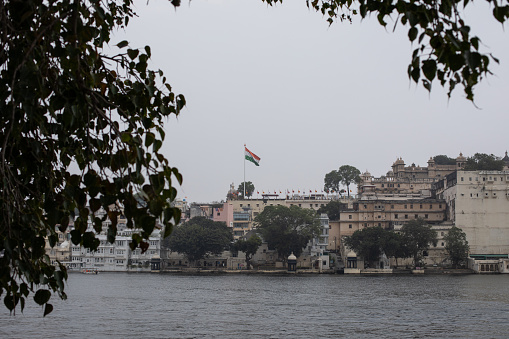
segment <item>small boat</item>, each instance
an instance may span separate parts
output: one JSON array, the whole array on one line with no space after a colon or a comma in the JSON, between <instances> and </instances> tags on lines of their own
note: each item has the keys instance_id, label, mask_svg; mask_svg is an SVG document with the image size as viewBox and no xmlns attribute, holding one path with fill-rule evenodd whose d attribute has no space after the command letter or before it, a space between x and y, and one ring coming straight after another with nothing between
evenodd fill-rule
<instances>
[{"instance_id":1,"label":"small boat","mask_svg":"<svg viewBox=\"0 0 509 339\"><path fill-rule=\"evenodd\" d=\"M82 273L85 274L98 274L98 270L95 268L86 268L82 270Z\"/></svg>"}]
</instances>

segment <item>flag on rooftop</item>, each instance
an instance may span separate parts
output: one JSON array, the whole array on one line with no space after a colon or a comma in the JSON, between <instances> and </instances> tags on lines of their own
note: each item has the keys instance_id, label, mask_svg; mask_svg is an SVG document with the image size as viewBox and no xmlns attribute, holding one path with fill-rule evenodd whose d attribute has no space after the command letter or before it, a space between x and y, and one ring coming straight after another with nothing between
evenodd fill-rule
<instances>
[{"instance_id":1,"label":"flag on rooftop","mask_svg":"<svg viewBox=\"0 0 509 339\"><path fill-rule=\"evenodd\" d=\"M260 158L261 157L259 157L247 149L247 147L245 147L245 159L252 162L257 166L259 166Z\"/></svg>"}]
</instances>

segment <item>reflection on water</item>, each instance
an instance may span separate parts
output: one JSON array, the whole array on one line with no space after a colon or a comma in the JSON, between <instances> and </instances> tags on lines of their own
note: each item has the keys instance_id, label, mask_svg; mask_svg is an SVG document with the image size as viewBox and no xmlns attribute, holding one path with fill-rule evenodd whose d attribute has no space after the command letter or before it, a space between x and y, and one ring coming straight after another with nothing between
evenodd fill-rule
<instances>
[{"instance_id":1,"label":"reflection on water","mask_svg":"<svg viewBox=\"0 0 509 339\"><path fill-rule=\"evenodd\" d=\"M42 319L42 310L31 301L24 313L11 317L5 309L0 309L0 338L44 337L95 338L105 337L186 338L220 337L225 338L253 337L274 338L343 338L366 337L404 338L505 338L509 336L509 276L502 275L430 276L391 276L369 277L334 275L295 276L231 275L189 276L185 275L151 274L104 273L97 275L70 274L67 290L68 301L53 300L55 309L50 316Z\"/></svg>"}]
</instances>

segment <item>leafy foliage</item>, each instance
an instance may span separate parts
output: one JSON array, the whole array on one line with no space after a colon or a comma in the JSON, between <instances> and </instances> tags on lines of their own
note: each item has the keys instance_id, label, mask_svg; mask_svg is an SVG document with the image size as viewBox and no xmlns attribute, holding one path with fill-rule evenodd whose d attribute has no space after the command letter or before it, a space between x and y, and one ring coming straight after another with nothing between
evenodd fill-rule
<instances>
[{"instance_id":1,"label":"leafy foliage","mask_svg":"<svg viewBox=\"0 0 509 339\"><path fill-rule=\"evenodd\" d=\"M465 170L491 170L502 171L505 164L503 160L499 158L492 154L490 155L482 153L477 153L472 157L468 157L464 167Z\"/></svg>"},{"instance_id":2,"label":"leafy foliage","mask_svg":"<svg viewBox=\"0 0 509 339\"><path fill-rule=\"evenodd\" d=\"M246 240L242 239L237 240L232 246L232 251L236 252L240 251L245 253L246 259L246 264L248 271L251 266L251 260L258 250L262 243L262 241L260 237L255 234L250 237L250 238Z\"/></svg>"},{"instance_id":3,"label":"leafy foliage","mask_svg":"<svg viewBox=\"0 0 509 339\"><path fill-rule=\"evenodd\" d=\"M254 184L250 181L246 182L245 183L245 197L251 197L255 189L255 188ZM244 196L244 182L240 184L238 188L238 192L240 192L240 195Z\"/></svg>"},{"instance_id":4,"label":"leafy foliage","mask_svg":"<svg viewBox=\"0 0 509 339\"><path fill-rule=\"evenodd\" d=\"M468 257L469 249L468 241L466 239L466 235L459 227L453 226L444 238L446 243L445 248L452 263L455 268L464 263L465 263Z\"/></svg>"},{"instance_id":5,"label":"leafy foliage","mask_svg":"<svg viewBox=\"0 0 509 339\"><path fill-rule=\"evenodd\" d=\"M317 215L319 215L323 213L327 214L328 218L333 221L338 220L339 220L340 216L340 211L342 207L342 205L339 201L335 200L331 200L327 205L320 207L317 211Z\"/></svg>"},{"instance_id":6,"label":"leafy foliage","mask_svg":"<svg viewBox=\"0 0 509 339\"><path fill-rule=\"evenodd\" d=\"M132 0L102 1L98 0L76 1L11 0L0 2L0 159L0 211L0 284L5 306L12 311L20 304L23 311L26 296L33 292L35 302L45 306L44 315L51 312L50 296L52 291L65 298L64 285L67 275L64 265L51 266L44 249L46 237L53 246L57 241L56 227L66 232L70 220L75 219L71 234L73 243L95 250L99 243L92 232L86 232L88 218L102 207L110 221L108 240L114 242L118 215L123 211L129 227L142 227L141 236L132 237L131 248L148 248L146 241L152 232L159 216L165 228L165 236L171 232L173 224L179 222L181 211L169 205L176 195L173 180L182 183L182 176L160 152L165 136L163 121L172 115L178 115L185 104L184 96L175 94L161 71L152 71L147 66L152 53L149 45L141 49L130 48L127 41L118 42L116 55L106 55L103 50L104 44L110 44L112 31L126 27L134 13Z\"/></svg>"},{"instance_id":7,"label":"leafy foliage","mask_svg":"<svg viewBox=\"0 0 509 339\"><path fill-rule=\"evenodd\" d=\"M360 175L360 171L356 168L352 166L348 165L344 165L339 168L338 173L340 180L343 185L347 186L347 188L348 198L350 195L350 191L349 187L351 183L359 183L361 180Z\"/></svg>"},{"instance_id":8,"label":"leafy foliage","mask_svg":"<svg viewBox=\"0 0 509 339\"><path fill-rule=\"evenodd\" d=\"M223 222L216 222L201 216L192 219L175 228L171 236L165 241L165 245L173 251L183 254L192 262L205 258L208 255L219 255L224 251L229 249L233 239L232 230Z\"/></svg>"},{"instance_id":9,"label":"leafy foliage","mask_svg":"<svg viewBox=\"0 0 509 339\"><path fill-rule=\"evenodd\" d=\"M405 243L407 247L408 252L414 261L414 265L418 265L423 255L423 252L429 249L430 245L437 246L437 232L429 225L422 219L417 219L415 220L410 220L409 222L402 226L401 231Z\"/></svg>"},{"instance_id":10,"label":"leafy foliage","mask_svg":"<svg viewBox=\"0 0 509 339\"><path fill-rule=\"evenodd\" d=\"M360 230L355 231L351 236L345 237L344 241L346 246L355 251L358 255L362 256L372 269L374 264L377 261L383 252L382 247L382 243L384 238L387 231L380 227L368 227Z\"/></svg>"},{"instance_id":11,"label":"leafy foliage","mask_svg":"<svg viewBox=\"0 0 509 339\"><path fill-rule=\"evenodd\" d=\"M464 9L475 1L464 0L436 1L391 0L382 1L375 0L306 0L307 5L325 16L330 25L337 19L351 21L353 15L359 15L364 18L374 15L382 26L386 27L389 20L394 20L394 27L400 24L408 28L408 40L417 47L413 51L408 70L408 77L417 84L421 79L423 87L430 91L435 78L443 87L448 86L449 97L456 86L461 85L467 98L473 101L474 97L473 87L491 72L489 67L491 61L498 63L497 59L490 54L483 54L480 49L482 45L480 37L470 35L470 26L466 24L465 16L460 7ZM486 0L493 6L493 16L495 20L503 24L509 17L509 4L507 0ZM262 0L272 5L284 0Z\"/></svg>"},{"instance_id":12,"label":"leafy foliage","mask_svg":"<svg viewBox=\"0 0 509 339\"><path fill-rule=\"evenodd\" d=\"M341 178L338 172L339 171L333 170L325 175L324 180L324 191L329 192L340 192L340 188L339 187L341 180Z\"/></svg>"},{"instance_id":13,"label":"leafy foliage","mask_svg":"<svg viewBox=\"0 0 509 339\"><path fill-rule=\"evenodd\" d=\"M451 158L445 155L436 155L438 156L434 156L433 159L437 165L456 165L456 159Z\"/></svg>"},{"instance_id":14,"label":"leafy foliage","mask_svg":"<svg viewBox=\"0 0 509 339\"><path fill-rule=\"evenodd\" d=\"M388 257L394 257L396 261L396 267L397 265L397 258L406 258L410 256L407 245L406 245L404 237L400 234L393 231L389 231L387 230L383 236L381 240L381 246L382 250L386 255Z\"/></svg>"},{"instance_id":15,"label":"leafy foliage","mask_svg":"<svg viewBox=\"0 0 509 339\"><path fill-rule=\"evenodd\" d=\"M267 206L255 219L257 230L268 244L269 248L276 250L280 259L285 261L292 252L298 257L311 239L317 236L320 232L320 224L313 210L309 209L303 209L297 206L292 206L288 207L280 205L281 206Z\"/></svg>"}]
</instances>

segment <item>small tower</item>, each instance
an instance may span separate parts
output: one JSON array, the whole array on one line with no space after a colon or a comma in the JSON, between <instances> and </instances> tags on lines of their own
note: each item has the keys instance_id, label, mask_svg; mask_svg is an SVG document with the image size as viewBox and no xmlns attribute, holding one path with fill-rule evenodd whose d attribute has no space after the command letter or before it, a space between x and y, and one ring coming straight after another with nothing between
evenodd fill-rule
<instances>
[{"instance_id":1,"label":"small tower","mask_svg":"<svg viewBox=\"0 0 509 339\"><path fill-rule=\"evenodd\" d=\"M459 156L456 159L457 169L462 169L464 166L466 162L466 159L461 152L460 152Z\"/></svg>"},{"instance_id":2,"label":"small tower","mask_svg":"<svg viewBox=\"0 0 509 339\"><path fill-rule=\"evenodd\" d=\"M296 256L292 252L290 256L288 258L288 271L291 272L296 272L296 268L297 260Z\"/></svg>"}]
</instances>

